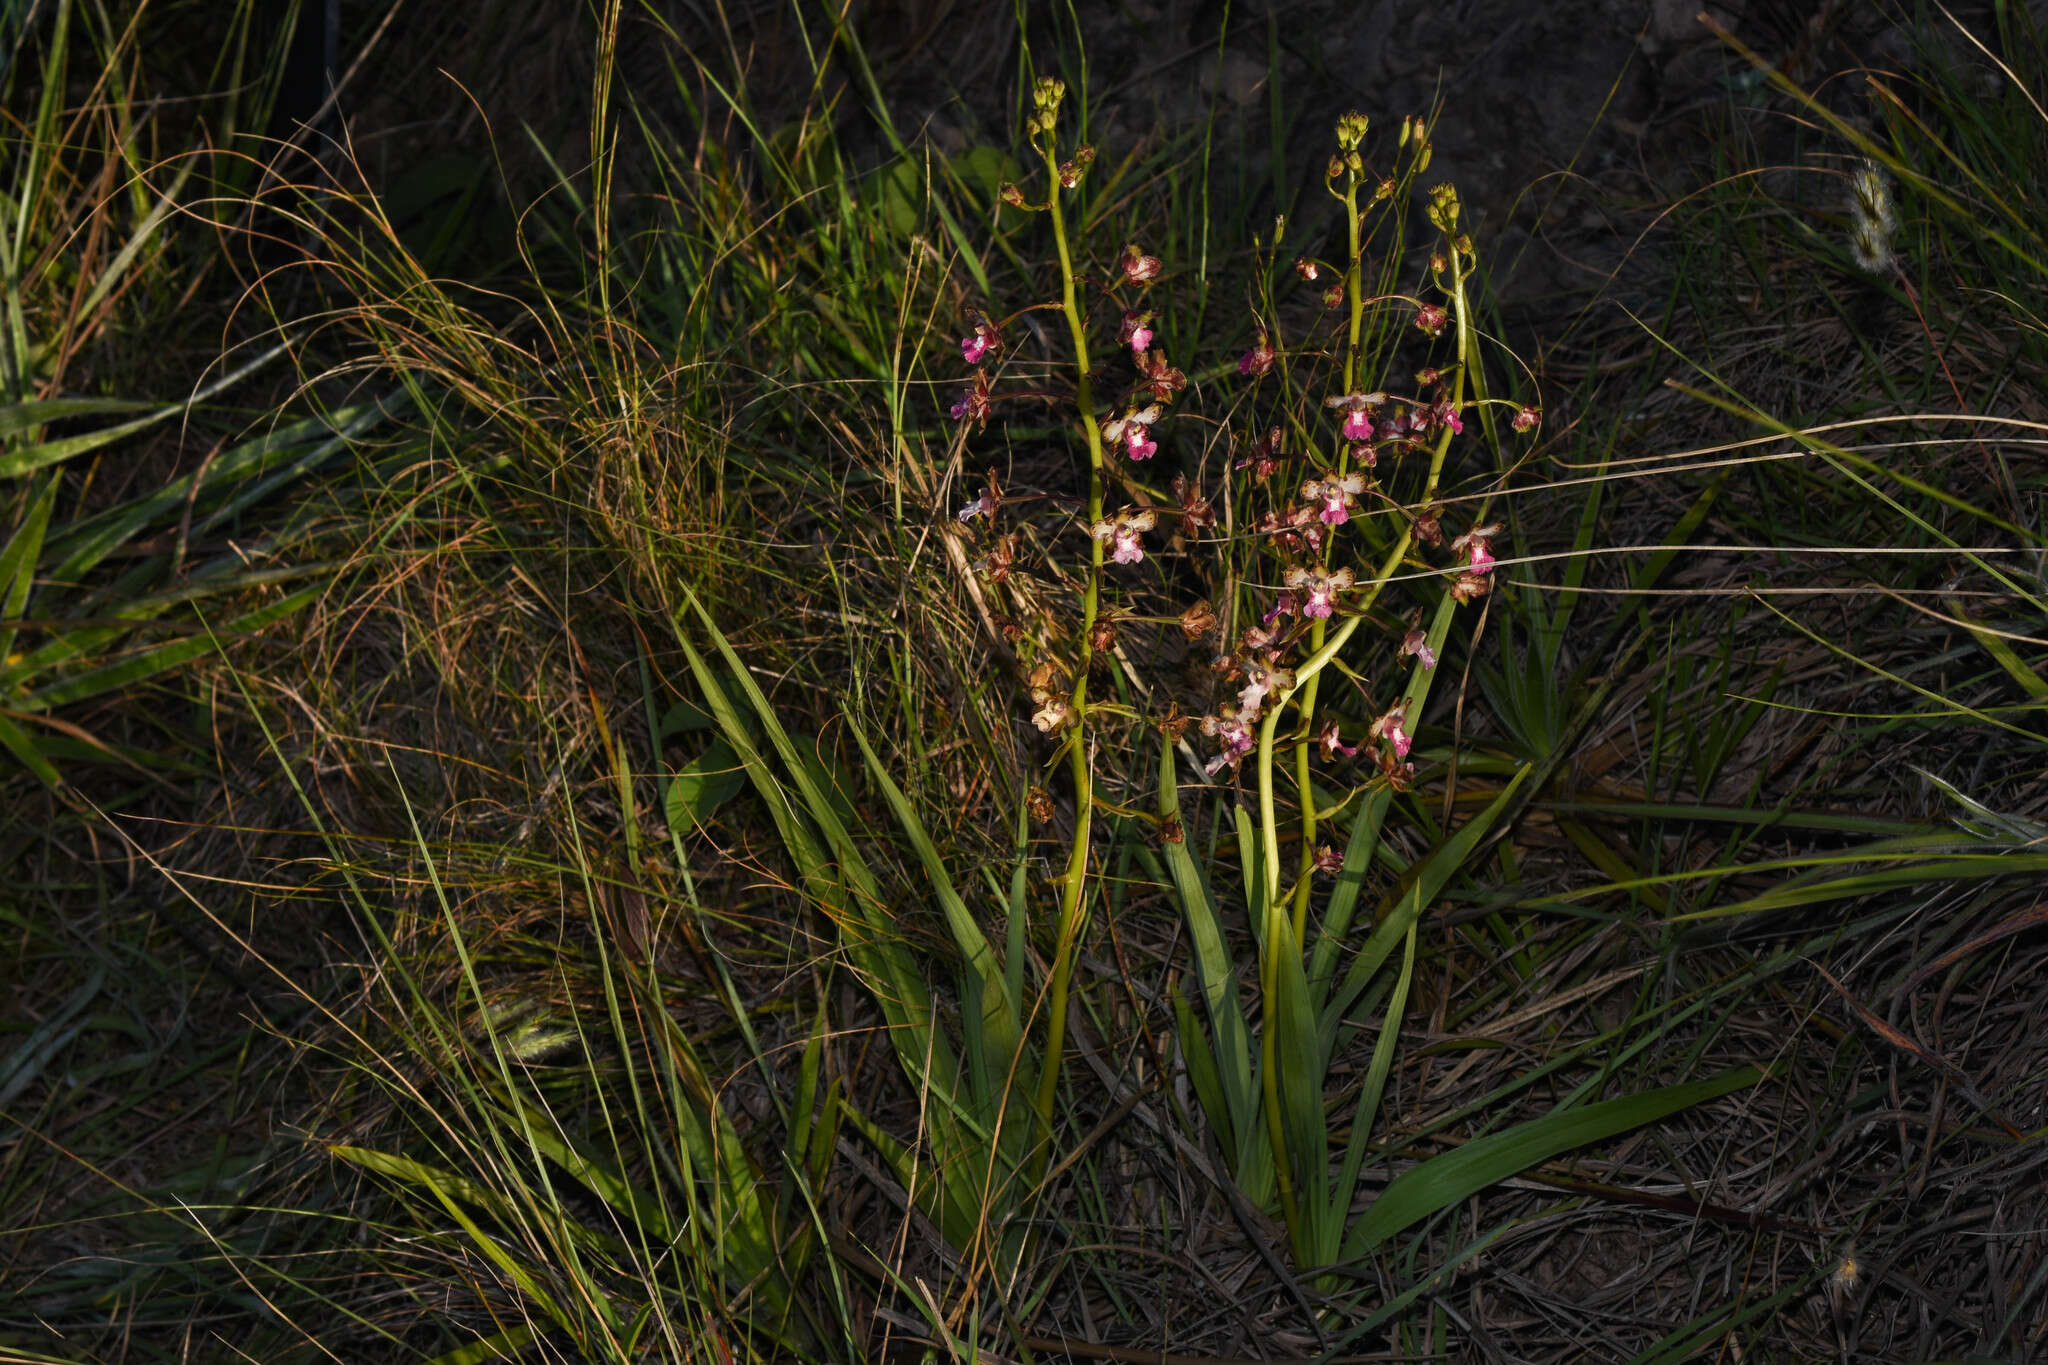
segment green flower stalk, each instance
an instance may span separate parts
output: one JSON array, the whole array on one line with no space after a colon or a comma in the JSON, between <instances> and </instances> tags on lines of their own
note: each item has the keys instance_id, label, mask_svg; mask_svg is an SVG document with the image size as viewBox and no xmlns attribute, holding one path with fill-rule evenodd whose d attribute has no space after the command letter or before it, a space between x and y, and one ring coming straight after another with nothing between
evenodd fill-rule
<instances>
[{"instance_id":1,"label":"green flower stalk","mask_svg":"<svg viewBox=\"0 0 2048 1365\"><path fill-rule=\"evenodd\" d=\"M1104 538L1090 535L1089 570L1083 593L1079 659L1068 704L1068 760L1075 801L1075 828L1061 885L1055 945L1049 988L1046 1054L1035 1102L1039 1138L1030 1168L1033 1181L1042 1178L1049 1158L1074 960L1088 915L1088 870L1093 822L1094 784L1089 740L1088 681L1092 665L1104 559ZM1061 276L1060 310L1067 323L1074 349L1078 422L1089 453L1088 525L1103 523L1104 440L1097 422L1087 338L1061 196L1077 186L1094 154L1086 147L1064 166L1058 159L1057 116L1065 91L1063 82L1052 78L1038 80L1033 92L1035 111L1028 127L1047 167L1050 184L1047 204Z\"/></svg>"}]
</instances>

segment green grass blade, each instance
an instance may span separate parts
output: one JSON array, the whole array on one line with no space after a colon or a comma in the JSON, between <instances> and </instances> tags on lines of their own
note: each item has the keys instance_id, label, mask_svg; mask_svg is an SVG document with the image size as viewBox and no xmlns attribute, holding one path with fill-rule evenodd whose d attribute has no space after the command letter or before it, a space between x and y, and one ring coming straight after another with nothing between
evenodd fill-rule
<instances>
[{"instance_id":1,"label":"green grass blade","mask_svg":"<svg viewBox=\"0 0 2048 1365\"><path fill-rule=\"evenodd\" d=\"M1346 971L1342 984L1323 1008L1320 1025L1322 1055L1332 1055L1343 1020L1385 960L1447 883L1458 873L1499 818L1515 804L1516 796L1533 769L1525 763L1489 805L1413 867L1370 938Z\"/></svg>"},{"instance_id":2,"label":"green grass blade","mask_svg":"<svg viewBox=\"0 0 2048 1365\"><path fill-rule=\"evenodd\" d=\"M1242 1011L1238 977L1225 941L1220 909L1201 870L1186 847L1184 828L1182 838L1164 840L1164 855L1189 934L1198 985L1215 1043L1215 1057L1224 1109L1215 1116L1219 1127L1229 1129L1228 1146L1241 1155L1249 1151L1252 1132L1259 1123L1259 1096L1253 1077L1250 1029ZM1162 736L1158 806L1162 820L1180 822L1181 815L1173 745Z\"/></svg>"},{"instance_id":3,"label":"green grass blade","mask_svg":"<svg viewBox=\"0 0 2048 1365\"><path fill-rule=\"evenodd\" d=\"M1756 1067L1742 1067L1708 1079L1552 1113L1497 1134L1475 1139L1453 1151L1433 1158L1395 1178L1343 1239L1345 1260L1364 1256L1398 1233L1477 1192L1572 1149L1648 1124L1700 1103L1756 1085L1768 1074Z\"/></svg>"}]
</instances>

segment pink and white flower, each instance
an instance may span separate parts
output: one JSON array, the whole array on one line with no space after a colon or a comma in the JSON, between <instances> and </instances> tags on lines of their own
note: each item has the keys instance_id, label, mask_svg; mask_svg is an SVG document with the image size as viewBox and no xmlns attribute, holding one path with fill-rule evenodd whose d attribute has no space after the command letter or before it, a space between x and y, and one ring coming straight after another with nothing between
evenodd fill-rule
<instances>
[{"instance_id":1,"label":"pink and white flower","mask_svg":"<svg viewBox=\"0 0 2048 1365\"><path fill-rule=\"evenodd\" d=\"M1335 526L1346 523L1350 518L1350 509L1366 490L1367 482L1364 476L1356 473L1337 474L1331 473L1319 478L1306 481L1301 488L1301 497L1320 506L1319 515L1324 525Z\"/></svg>"},{"instance_id":2,"label":"pink and white flower","mask_svg":"<svg viewBox=\"0 0 2048 1365\"><path fill-rule=\"evenodd\" d=\"M1338 594L1352 588L1356 577L1351 569L1343 567L1327 571L1318 566L1297 565L1288 570L1285 579L1289 588L1299 596L1301 614L1306 619L1326 620L1331 616Z\"/></svg>"},{"instance_id":3,"label":"pink and white flower","mask_svg":"<svg viewBox=\"0 0 2048 1365\"><path fill-rule=\"evenodd\" d=\"M1395 760L1405 759L1412 748L1412 739L1405 729L1405 699L1373 721L1368 732L1370 739L1387 743Z\"/></svg>"},{"instance_id":4,"label":"pink and white flower","mask_svg":"<svg viewBox=\"0 0 2048 1365\"><path fill-rule=\"evenodd\" d=\"M1388 400L1385 392L1347 394L1325 399L1325 407L1332 409L1341 409L1346 413L1342 427L1342 434L1348 442L1366 442L1373 439L1374 432L1372 420L1373 413Z\"/></svg>"},{"instance_id":5,"label":"pink and white flower","mask_svg":"<svg viewBox=\"0 0 2048 1365\"><path fill-rule=\"evenodd\" d=\"M1294 676L1293 671L1253 658L1245 664L1246 685L1239 693L1239 713L1249 719L1258 715L1268 695L1275 692L1285 693L1293 688Z\"/></svg>"},{"instance_id":6,"label":"pink and white flower","mask_svg":"<svg viewBox=\"0 0 2048 1365\"><path fill-rule=\"evenodd\" d=\"M1417 627L1408 631L1404 637L1401 650L1402 657L1412 656L1426 669L1434 669L1437 665L1437 656L1429 646L1426 633Z\"/></svg>"},{"instance_id":7,"label":"pink and white flower","mask_svg":"<svg viewBox=\"0 0 2048 1365\"><path fill-rule=\"evenodd\" d=\"M1152 404L1140 409L1127 409L1123 415L1103 423L1100 430L1104 441L1113 444L1120 440L1124 442L1128 456L1134 460L1144 460L1156 453L1157 443L1151 439L1150 426L1161 414L1160 405Z\"/></svg>"},{"instance_id":8,"label":"pink and white flower","mask_svg":"<svg viewBox=\"0 0 2048 1365\"><path fill-rule=\"evenodd\" d=\"M1338 757L1354 757L1358 752L1358 745L1347 745L1343 743L1339 723L1333 719L1326 723L1319 736L1319 741L1325 752L1326 758L1333 761Z\"/></svg>"},{"instance_id":9,"label":"pink and white flower","mask_svg":"<svg viewBox=\"0 0 2048 1365\"><path fill-rule=\"evenodd\" d=\"M1151 346L1155 336L1152 324L1155 316L1151 310L1130 309L1125 312L1119 328L1119 340L1130 347L1135 357L1142 356Z\"/></svg>"},{"instance_id":10,"label":"pink and white flower","mask_svg":"<svg viewBox=\"0 0 2048 1365\"><path fill-rule=\"evenodd\" d=\"M979 365L986 357L1001 351L1003 343L1000 328L985 315L974 311L970 315L974 331L961 339L960 345L963 357L968 364Z\"/></svg>"},{"instance_id":11,"label":"pink and white flower","mask_svg":"<svg viewBox=\"0 0 2048 1365\"><path fill-rule=\"evenodd\" d=\"M1451 541L1450 548L1454 554L1465 554L1468 558L1467 572L1474 575L1486 575L1498 562L1490 550L1490 540L1503 529L1499 522L1475 527Z\"/></svg>"},{"instance_id":12,"label":"pink and white flower","mask_svg":"<svg viewBox=\"0 0 2048 1365\"><path fill-rule=\"evenodd\" d=\"M1146 557L1140 534L1156 526L1156 513L1150 509L1125 509L1109 519L1095 522L1090 528L1092 538L1101 543L1113 543L1112 560L1120 564L1140 563Z\"/></svg>"},{"instance_id":13,"label":"pink and white flower","mask_svg":"<svg viewBox=\"0 0 2048 1365\"><path fill-rule=\"evenodd\" d=\"M1226 766L1235 768L1256 745L1251 726L1252 717L1241 716L1236 708L1226 702L1220 705L1216 714L1204 716L1201 722L1202 734L1221 743L1221 751L1204 765L1205 772L1212 778Z\"/></svg>"}]
</instances>

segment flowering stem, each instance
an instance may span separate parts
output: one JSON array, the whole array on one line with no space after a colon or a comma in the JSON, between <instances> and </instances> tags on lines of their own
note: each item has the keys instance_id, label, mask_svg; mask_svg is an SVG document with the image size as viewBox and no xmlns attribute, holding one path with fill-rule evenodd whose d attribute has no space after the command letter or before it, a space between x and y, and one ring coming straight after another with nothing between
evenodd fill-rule
<instances>
[{"instance_id":1,"label":"flowering stem","mask_svg":"<svg viewBox=\"0 0 2048 1365\"><path fill-rule=\"evenodd\" d=\"M1038 1140L1032 1163L1033 1181L1042 1177L1048 1162L1074 956L1085 924L1086 882L1092 827L1093 799L1092 768L1087 736L1087 685L1092 662L1092 635L1098 612L1105 544L1091 536L1089 573L1083 595L1079 661L1071 698L1072 732L1069 738L1069 762L1077 821L1061 891L1054 957L1051 969L1046 1051L1036 1097ZM1089 526L1103 518L1104 451L1095 413L1085 327L1060 200L1058 164L1050 135L1043 149L1052 189L1048 205L1062 278L1061 308L1072 334L1077 372L1076 402L1090 460Z\"/></svg>"},{"instance_id":2,"label":"flowering stem","mask_svg":"<svg viewBox=\"0 0 2048 1365\"><path fill-rule=\"evenodd\" d=\"M1319 682L1311 676L1303 689L1299 706L1300 722L1295 745L1295 774L1301 821L1300 865L1293 900L1293 926L1297 947L1305 942L1307 914L1312 886L1318 821L1311 785L1311 749ZM1364 311L1360 225L1357 203L1358 173L1347 171L1345 196L1348 253L1345 286L1349 309L1349 326L1343 364L1343 392L1350 395L1359 389L1359 363ZM1310 629L1311 653L1323 648L1327 622L1317 619ZM1349 443L1340 442L1335 463L1339 474L1349 473ZM1323 547L1321 558L1326 569L1334 542L1334 536Z\"/></svg>"},{"instance_id":3,"label":"flowering stem","mask_svg":"<svg viewBox=\"0 0 2048 1365\"><path fill-rule=\"evenodd\" d=\"M1292 944L1299 952L1306 935L1306 912L1313 859L1315 820L1307 754L1318 675L1343 649L1364 620L1414 544L1412 521L1397 537L1354 612L1326 638L1322 620L1311 631L1311 654L1295 668L1291 687L1272 693L1257 738L1259 810L1264 865L1257 893L1263 912L1261 1077L1263 1102L1283 1215L1293 1237L1298 1259L1307 1256L1306 1227L1300 1220L1281 1104L1277 1063L1278 961L1282 930L1292 928ZM1296 754L1304 836L1303 871L1294 888L1292 917L1281 894L1278 826L1273 774L1276 733L1281 713L1298 698L1300 715ZM1470 366L1472 339L1466 315L1465 272L1453 241L1450 268L1459 362L1453 380L1451 406L1462 406ZM1427 507L1436 497L1453 432L1447 422L1438 433L1419 506ZM1358 310L1354 310L1354 328L1345 364L1346 393L1354 390ZM1347 283L1356 291L1359 269L1357 216L1351 213L1352 266Z\"/></svg>"}]
</instances>

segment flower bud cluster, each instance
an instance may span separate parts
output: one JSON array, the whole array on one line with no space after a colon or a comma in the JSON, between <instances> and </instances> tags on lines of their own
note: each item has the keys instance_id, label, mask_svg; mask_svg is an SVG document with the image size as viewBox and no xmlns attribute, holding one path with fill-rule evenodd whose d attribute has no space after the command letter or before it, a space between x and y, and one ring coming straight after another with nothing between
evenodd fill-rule
<instances>
[{"instance_id":1,"label":"flower bud cluster","mask_svg":"<svg viewBox=\"0 0 2048 1365\"><path fill-rule=\"evenodd\" d=\"M1036 143L1041 137L1050 138L1056 131L1058 114L1066 89L1063 80L1047 77L1036 81L1032 89L1033 113L1027 118L1026 127L1027 135Z\"/></svg>"}]
</instances>

